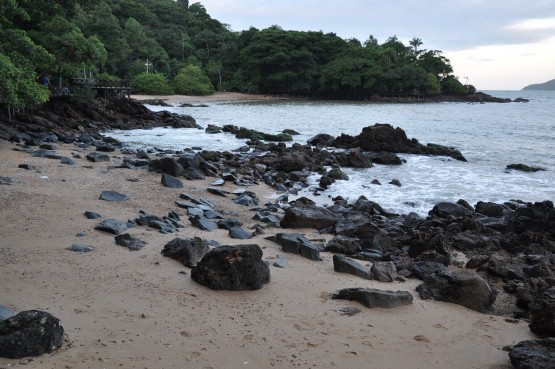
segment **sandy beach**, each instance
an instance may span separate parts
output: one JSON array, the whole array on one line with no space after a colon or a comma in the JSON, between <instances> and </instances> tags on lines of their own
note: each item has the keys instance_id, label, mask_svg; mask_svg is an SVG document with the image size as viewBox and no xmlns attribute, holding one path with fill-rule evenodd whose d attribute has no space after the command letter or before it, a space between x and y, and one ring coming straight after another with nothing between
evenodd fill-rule
<instances>
[{"instance_id":1,"label":"sandy beach","mask_svg":"<svg viewBox=\"0 0 555 369\"><path fill-rule=\"evenodd\" d=\"M214 94L205 96L177 95L131 95L131 98L139 101L150 100L162 100L166 103L173 106L178 106L182 104L205 104L221 102L259 101L274 100L281 99L280 97L276 96L253 94L248 94L232 92L215 92Z\"/></svg>"},{"instance_id":2,"label":"sandy beach","mask_svg":"<svg viewBox=\"0 0 555 369\"><path fill-rule=\"evenodd\" d=\"M216 210L242 218L245 230L256 223L252 209L206 192L214 178L199 181L184 181L185 189L172 189L161 186L159 172L112 168L125 158L120 152L111 153L111 162L91 163L84 158L94 148L80 149L72 145L58 145L58 153L65 156L80 155L75 166L60 164L59 160L32 157L27 153L14 151L15 144L0 140L0 175L14 179L16 183L0 186L0 304L16 312L34 309L47 311L62 321L66 335L64 345L55 353L33 358L15 360L0 358L0 369L15 368L164 368L236 369L241 368L395 368L512 369L508 355L502 348L534 337L525 322L476 312L454 304L420 299L415 290L420 281L411 278L406 282L383 283L334 272L331 253L322 253L323 261L311 261L298 255L284 254L280 246L265 238L279 232L300 232L310 239L329 239L311 229L291 230L267 228L264 234L245 241L230 239L226 230L203 231L193 227L184 215L181 222L185 226L176 234L163 234L152 228L141 226L129 229L128 233L148 243L142 250L131 251L114 243L114 235L93 229L100 220L88 220L84 211L94 211L106 218L124 220L138 218L140 210L162 216L171 211L182 211L174 203L183 192L216 202ZM222 245L259 244L270 264L279 255L285 256L289 265L284 268L271 267L271 281L260 290L237 292L214 291L193 282L189 268L160 254L164 245L176 237L185 238L194 236L217 241ZM332 293L349 286L408 291L414 296L414 304L392 309L368 309L356 302L330 299ZM240 100L252 95L217 94L207 97L161 96L131 96L139 100L161 98L172 104ZM126 202L108 202L98 199L103 190L117 191L130 196ZM271 200L273 190L265 185L247 187L256 193L262 204ZM95 250L89 253L70 252L66 249L75 243L93 246ZM354 316L342 315L341 308L356 307L362 311ZM18 169L18 164L32 164L37 170ZM232 191L239 187L226 182L223 189Z\"/></svg>"}]
</instances>

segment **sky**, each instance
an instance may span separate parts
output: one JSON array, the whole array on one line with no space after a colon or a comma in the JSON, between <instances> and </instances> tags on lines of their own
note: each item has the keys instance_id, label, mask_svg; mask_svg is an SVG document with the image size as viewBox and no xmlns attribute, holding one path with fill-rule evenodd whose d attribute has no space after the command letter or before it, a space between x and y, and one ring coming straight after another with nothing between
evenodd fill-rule
<instances>
[{"instance_id":1,"label":"sky","mask_svg":"<svg viewBox=\"0 0 555 369\"><path fill-rule=\"evenodd\" d=\"M251 26L261 29L277 25L287 30L332 32L345 39L356 38L363 43L371 34L381 44L394 35L406 45L415 37L421 38L423 45L419 48L429 50L441 50L450 61L456 75L461 82L472 84L479 90L519 90L530 84L542 83L555 78L555 0L338 0L195 0L204 6L211 17L229 26L232 31L248 30Z\"/></svg>"}]
</instances>

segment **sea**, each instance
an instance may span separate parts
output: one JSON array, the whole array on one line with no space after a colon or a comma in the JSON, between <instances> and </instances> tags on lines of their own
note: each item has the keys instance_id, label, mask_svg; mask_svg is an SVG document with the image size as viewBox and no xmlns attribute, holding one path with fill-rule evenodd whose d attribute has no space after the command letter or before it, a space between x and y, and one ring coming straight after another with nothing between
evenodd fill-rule
<instances>
[{"instance_id":1,"label":"sea","mask_svg":"<svg viewBox=\"0 0 555 369\"><path fill-rule=\"evenodd\" d=\"M530 100L525 103L461 103L445 102L423 103L385 103L341 101L284 100L210 103L207 107L165 107L146 105L152 111L166 110L174 113L191 115L204 129L210 124L220 126L231 124L268 133L278 133L286 129L293 129L299 133L289 145L296 142L304 144L318 133L326 133L335 137L343 134L358 135L364 127L380 123L386 123L404 130L408 138L414 138L423 144L432 143L458 148L468 161L462 162L446 157L398 154L406 162L399 166L377 165L367 169L341 168L350 179L338 181L319 195L319 202L324 204L339 195L353 203L361 195L381 205L385 210L400 214L417 213L424 216L439 202L455 202L462 199L473 205L480 201L500 203L515 200L527 202L555 200L555 91L482 91L496 97L515 99L520 97ZM112 131L106 134L135 147L181 150L194 147L208 150L233 151L245 145L246 140L237 139L230 133L208 134L202 129L153 128L148 130ZM510 164L521 164L546 169L538 172L525 172L505 169ZM314 174L309 179L309 185L317 186L320 175ZM401 186L390 184L393 179L400 181ZM377 179L382 185L371 184Z\"/></svg>"}]
</instances>

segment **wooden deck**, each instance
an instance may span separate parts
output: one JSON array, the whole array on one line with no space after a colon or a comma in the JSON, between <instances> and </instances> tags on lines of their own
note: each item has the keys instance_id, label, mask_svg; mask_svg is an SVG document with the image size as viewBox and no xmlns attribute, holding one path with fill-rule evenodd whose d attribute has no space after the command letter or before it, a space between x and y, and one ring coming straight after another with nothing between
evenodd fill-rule
<instances>
[{"instance_id":1,"label":"wooden deck","mask_svg":"<svg viewBox=\"0 0 555 369\"><path fill-rule=\"evenodd\" d=\"M90 88L96 92L96 97L110 98L119 97L123 97L130 98L132 87L130 82L125 80L116 81L112 81L84 78L72 78L67 85L57 86L49 86L51 98L64 97L69 97L74 95L76 89L82 87L86 87Z\"/></svg>"}]
</instances>

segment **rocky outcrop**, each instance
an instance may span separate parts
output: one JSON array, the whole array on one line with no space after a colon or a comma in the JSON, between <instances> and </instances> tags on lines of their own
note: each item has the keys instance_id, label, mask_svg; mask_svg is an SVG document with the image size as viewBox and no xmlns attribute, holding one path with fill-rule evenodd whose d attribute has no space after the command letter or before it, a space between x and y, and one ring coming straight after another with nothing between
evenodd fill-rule
<instances>
[{"instance_id":1,"label":"rocky outcrop","mask_svg":"<svg viewBox=\"0 0 555 369\"><path fill-rule=\"evenodd\" d=\"M226 246L217 247L206 254L191 271L191 276L193 280L200 284L215 290L257 290L270 281L270 273L269 266L261 258L263 254L261 249L258 245L252 244L250 245Z\"/></svg>"},{"instance_id":2,"label":"rocky outcrop","mask_svg":"<svg viewBox=\"0 0 555 369\"><path fill-rule=\"evenodd\" d=\"M38 356L45 353L51 353L61 347L63 342L64 329L59 319L46 312L34 310L20 312L20 313L5 320L0 320L0 357L15 359L33 356Z\"/></svg>"},{"instance_id":3,"label":"rocky outcrop","mask_svg":"<svg viewBox=\"0 0 555 369\"><path fill-rule=\"evenodd\" d=\"M70 143L74 141L81 141L90 144L103 139L99 132L115 129L145 129L166 126L177 128L201 128L191 116L174 114L166 111L153 112L146 108L142 102L124 98L116 99L95 99L83 104L79 104L69 101L59 99L48 104L46 108L37 109L29 113L17 113L13 121L3 129L4 125L0 124L0 135L9 138L15 138L18 134L25 133L18 137L29 144L37 144L49 141L48 134L54 134L60 141Z\"/></svg>"},{"instance_id":4,"label":"rocky outcrop","mask_svg":"<svg viewBox=\"0 0 555 369\"><path fill-rule=\"evenodd\" d=\"M463 155L456 149L436 144L423 145L415 139L408 139L405 132L400 128L395 128L388 124L376 124L372 126L365 127L359 135L354 137L346 135L339 136L333 141L332 146L346 148L353 148L358 147L364 151L398 153L404 153L426 155L431 155L448 156L461 161L466 161Z\"/></svg>"}]
</instances>

